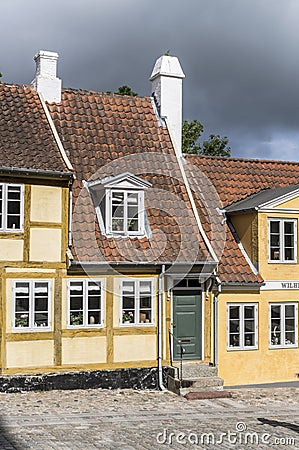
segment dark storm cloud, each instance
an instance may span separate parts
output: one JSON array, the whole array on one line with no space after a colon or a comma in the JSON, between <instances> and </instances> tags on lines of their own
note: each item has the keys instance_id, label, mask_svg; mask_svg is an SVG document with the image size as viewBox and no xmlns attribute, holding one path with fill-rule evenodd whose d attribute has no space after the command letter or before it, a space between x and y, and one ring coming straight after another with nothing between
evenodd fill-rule
<instances>
[{"instance_id":1,"label":"dark storm cloud","mask_svg":"<svg viewBox=\"0 0 299 450\"><path fill-rule=\"evenodd\" d=\"M147 95L151 92L148 78L156 58L169 49L171 53L179 57L186 75L184 83L184 117L191 119L196 118L203 122L207 133L215 132L229 136L234 156L299 159L299 53L297 46L299 39L299 30L297 24L299 5L298 0L188 0L184 2L175 0L59 0L46 1L40 0L2 0L0 18L2 37L0 68L6 82L29 83L34 75L33 54L40 49L56 51L60 54L59 73L65 87L69 86L104 91L115 91L121 84L127 84L140 94Z\"/></svg>"}]
</instances>

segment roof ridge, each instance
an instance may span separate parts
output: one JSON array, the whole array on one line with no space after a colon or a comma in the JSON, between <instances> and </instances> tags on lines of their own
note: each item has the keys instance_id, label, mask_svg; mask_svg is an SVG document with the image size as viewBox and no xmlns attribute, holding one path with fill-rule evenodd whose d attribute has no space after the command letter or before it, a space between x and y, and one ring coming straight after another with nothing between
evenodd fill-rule
<instances>
[{"instance_id":1,"label":"roof ridge","mask_svg":"<svg viewBox=\"0 0 299 450\"><path fill-rule=\"evenodd\" d=\"M67 87L63 87L61 92L71 93L75 93L93 95L104 97L106 96L118 98L135 99L139 99L150 100L151 96L149 95L135 95L137 96L123 95L119 94L108 91L109 92L97 91L86 89ZM34 87L30 84L25 83L21 84L17 83L9 83L4 81L0 81L0 85L7 87L25 88L29 88L35 91Z\"/></svg>"},{"instance_id":2,"label":"roof ridge","mask_svg":"<svg viewBox=\"0 0 299 450\"><path fill-rule=\"evenodd\" d=\"M62 91L68 93L76 93L93 95L113 97L131 99L144 99L149 100L151 96L149 95L145 96L139 95L134 96L117 94L109 91L107 92L90 90L88 89L74 88L68 87L66 88L62 88Z\"/></svg>"},{"instance_id":3,"label":"roof ridge","mask_svg":"<svg viewBox=\"0 0 299 450\"><path fill-rule=\"evenodd\" d=\"M284 160L266 159L252 158L234 157L230 157L212 156L208 155L192 154L184 154L184 156L195 158L213 159L222 160L245 162L249 162L266 163L270 164L271 163L286 165L292 164L295 165L299 165L299 161L288 161Z\"/></svg>"},{"instance_id":4,"label":"roof ridge","mask_svg":"<svg viewBox=\"0 0 299 450\"><path fill-rule=\"evenodd\" d=\"M23 83L24 84L15 83L11 83L3 81L0 81L0 85L1 85L5 87L13 87L25 89L23 88L29 88L35 91L36 92L33 86L29 84Z\"/></svg>"}]
</instances>

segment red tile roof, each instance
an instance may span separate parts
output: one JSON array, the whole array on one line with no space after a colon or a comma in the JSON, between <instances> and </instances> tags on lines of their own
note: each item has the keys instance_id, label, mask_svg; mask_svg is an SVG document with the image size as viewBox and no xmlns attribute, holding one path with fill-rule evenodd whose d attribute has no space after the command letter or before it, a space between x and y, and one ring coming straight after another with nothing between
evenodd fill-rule
<instances>
[{"instance_id":1,"label":"red tile roof","mask_svg":"<svg viewBox=\"0 0 299 450\"><path fill-rule=\"evenodd\" d=\"M295 162L234 158L229 158L213 157L194 155L186 155L187 160L193 164L199 169L211 180L217 191L224 207L226 207L237 201L241 200L264 189L280 187L299 183L299 163Z\"/></svg>"},{"instance_id":2,"label":"red tile roof","mask_svg":"<svg viewBox=\"0 0 299 450\"><path fill-rule=\"evenodd\" d=\"M232 158L225 158L194 155L186 155L189 178L196 196L196 185L198 179L202 179L202 185L207 184L207 179L215 189L213 209L226 207L238 201L267 188L275 188L299 183L299 163L293 162ZM203 212L205 208L201 208L201 218L206 231L217 254L221 257L218 270L222 281L232 283L249 283L262 281L261 275L255 275L240 249L236 240L227 224L223 224L223 231L216 230L212 234L210 224L211 220L205 219ZM203 203L212 196L203 193L204 198ZM225 246L223 244L223 237L226 233Z\"/></svg>"},{"instance_id":3,"label":"red tile roof","mask_svg":"<svg viewBox=\"0 0 299 450\"><path fill-rule=\"evenodd\" d=\"M0 83L0 167L22 169L63 172L69 172L62 157L50 127L38 95L31 86L8 85L4 83Z\"/></svg>"},{"instance_id":4,"label":"red tile roof","mask_svg":"<svg viewBox=\"0 0 299 450\"><path fill-rule=\"evenodd\" d=\"M62 103L50 103L48 107L62 142L76 173L76 180L74 184L73 247L76 260L83 262L99 262L103 261L118 262L190 262L212 260L197 227L167 129L160 124L156 115L150 98L121 96L79 90L65 89L62 93ZM153 184L145 193L145 205L151 232L150 236L141 238L107 237L101 234L91 198L83 182L120 174L129 172Z\"/></svg>"}]
</instances>

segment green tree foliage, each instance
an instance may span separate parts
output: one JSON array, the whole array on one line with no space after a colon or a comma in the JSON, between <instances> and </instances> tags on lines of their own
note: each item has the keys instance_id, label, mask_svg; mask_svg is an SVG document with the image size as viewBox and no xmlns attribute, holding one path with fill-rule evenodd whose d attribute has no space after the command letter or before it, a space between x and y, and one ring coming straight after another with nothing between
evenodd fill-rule
<instances>
[{"instance_id":1,"label":"green tree foliage","mask_svg":"<svg viewBox=\"0 0 299 450\"><path fill-rule=\"evenodd\" d=\"M211 134L209 137L209 140L203 142L201 154L206 155L215 156L230 157L231 155L231 149L232 148L227 145L229 140L226 136L222 138L218 135Z\"/></svg>"},{"instance_id":2,"label":"green tree foliage","mask_svg":"<svg viewBox=\"0 0 299 450\"><path fill-rule=\"evenodd\" d=\"M182 128L182 152L186 153L227 157L231 156L231 149L228 145L228 137L220 137L220 135L212 134L210 135L208 140L207 140L202 143L198 141L203 132L204 128L202 124L198 120L194 120L190 122L185 119Z\"/></svg>"},{"instance_id":3,"label":"green tree foliage","mask_svg":"<svg viewBox=\"0 0 299 450\"><path fill-rule=\"evenodd\" d=\"M125 85L119 87L117 92L116 93L116 94L121 95L133 96L137 96L138 94L132 90L129 86Z\"/></svg>"},{"instance_id":4,"label":"green tree foliage","mask_svg":"<svg viewBox=\"0 0 299 450\"><path fill-rule=\"evenodd\" d=\"M184 120L182 128L182 153L200 153L201 146L198 140L202 133L204 129L203 125L197 120L194 120L190 122L188 120Z\"/></svg>"}]
</instances>

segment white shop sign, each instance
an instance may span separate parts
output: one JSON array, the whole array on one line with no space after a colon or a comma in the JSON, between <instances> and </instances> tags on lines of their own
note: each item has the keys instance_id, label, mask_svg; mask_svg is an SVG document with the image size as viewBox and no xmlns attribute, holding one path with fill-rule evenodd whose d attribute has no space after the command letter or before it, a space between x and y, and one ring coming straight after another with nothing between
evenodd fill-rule
<instances>
[{"instance_id":1,"label":"white shop sign","mask_svg":"<svg viewBox=\"0 0 299 450\"><path fill-rule=\"evenodd\" d=\"M299 290L299 280L289 281L291 280L283 281L278 281L274 280L276 281L266 281L264 286L261 287L261 290Z\"/></svg>"}]
</instances>

